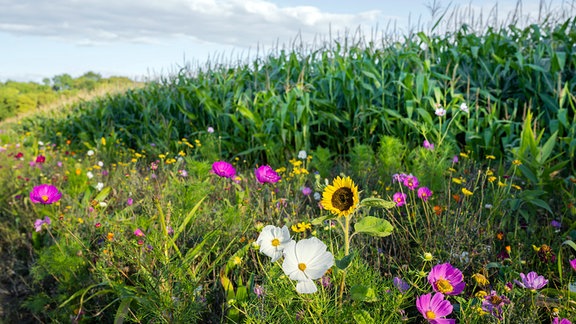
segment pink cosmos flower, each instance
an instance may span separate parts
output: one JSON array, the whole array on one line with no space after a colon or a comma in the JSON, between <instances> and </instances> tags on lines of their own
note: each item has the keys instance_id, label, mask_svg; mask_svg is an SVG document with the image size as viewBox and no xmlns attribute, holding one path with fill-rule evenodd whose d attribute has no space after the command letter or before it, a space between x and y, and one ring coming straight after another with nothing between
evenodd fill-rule
<instances>
[{"instance_id":1,"label":"pink cosmos flower","mask_svg":"<svg viewBox=\"0 0 576 324\"><path fill-rule=\"evenodd\" d=\"M428 140L424 140L423 145L424 148L430 150L434 150L434 144L429 142Z\"/></svg>"},{"instance_id":2,"label":"pink cosmos flower","mask_svg":"<svg viewBox=\"0 0 576 324\"><path fill-rule=\"evenodd\" d=\"M432 193L432 192L429 188L425 187L419 187L417 193L418 197L424 201L426 201L431 197Z\"/></svg>"},{"instance_id":3,"label":"pink cosmos flower","mask_svg":"<svg viewBox=\"0 0 576 324\"><path fill-rule=\"evenodd\" d=\"M223 161L218 161L213 163L211 173L213 173L221 177L229 178L233 178L236 174L236 170L233 165L227 162Z\"/></svg>"},{"instance_id":4,"label":"pink cosmos flower","mask_svg":"<svg viewBox=\"0 0 576 324\"><path fill-rule=\"evenodd\" d=\"M576 259L572 259L574 260L570 260L569 262L572 268L576 271Z\"/></svg>"},{"instance_id":5,"label":"pink cosmos flower","mask_svg":"<svg viewBox=\"0 0 576 324\"><path fill-rule=\"evenodd\" d=\"M47 184L43 184L34 187L30 194L30 198L33 203L50 204L56 202L61 199L61 194L55 186Z\"/></svg>"},{"instance_id":6,"label":"pink cosmos flower","mask_svg":"<svg viewBox=\"0 0 576 324\"><path fill-rule=\"evenodd\" d=\"M312 193L312 189L308 187L303 187L302 190L301 189L303 195L307 196L311 194Z\"/></svg>"},{"instance_id":7,"label":"pink cosmos flower","mask_svg":"<svg viewBox=\"0 0 576 324\"><path fill-rule=\"evenodd\" d=\"M44 163L46 159L45 156L41 155L38 155L36 158L35 163L40 163L38 164Z\"/></svg>"},{"instance_id":8,"label":"pink cosmos flower","mask_svg":"<svg viewBox=\"0 0 576 324\"><path fill-rule=\"evenodd\" d=\"M144 233L141 229L137 228L138 229L134 230L134 235L138 237L142 237L146 235Z\"/></svg>"},{"instance_id":9,"label":"pink cosmos flower","mask_svg":"<svg viewBox=\"0 0 576 324\"><path fill-rule=\"evenodd\" d=\"M428 276L428 281L432 286L434 291L442 293L449 295L457 295L461 293L465 288L465 284L463 281L463 276L460 270L447 263L434 266L431 270Z\"/></svg>"},{"instance_id":10,"label":"pink cosmos flower","mask_svg":"<svg viewBox=\"0 0 576 324\"><path fill-rule=\"evenodd\" d=\"M530 289L531 291L535 291L544 287L548 282L549 281L543 277L545 276L539 275L535 272L531 271L533 272L529 272L526 276L524 273L520 273L520 276L522 280L522 282L518 281L519 280L514 280L516 284L523 288Z\"/></svg>"},{"instance_id":11,"label":"pink cosmos flower","mask_svg":"<svg viewBox=\"0 0 576 324\"><path fill-rule=\"evenodd\" d=\"M452 323L456 323L456 319L449 319L443 318L452 313L453 309L452 305L449 301L444 299L444 295L441 293L436 293L432 296L430 292L429 294L419 296L416 301L416 306L419 311L423 316L430 323L445 324Z\"/></svg>"},{"instance_id":12,"label":"pink cosmos flower","mask_svg":"<svg viewBox=\"0 0 576 324\"><path fill-rule=\"evenodd\" d=\"M396 206L399 207L405 205L407 196L405 193L397 192L393 195L393 201L396 202Z\"/></svg>"},{"instance_id":13,"label":"pink cosmos flower","mask_svg":"<svg viewBox=\"0 0 576 324\"><path fill-rule=\"evenodd\" d=\"M404 178L403 183L409 190L413 190L417 188L419 185L419 183L418 178L412 175L409 175Z\"/></svg>"},{"instance_id":14,"label":"pink cosmos flower","mask_svg":"<svg viewBox=\"0 0 576 324\"><path fill-rule=\"evenodd\" d=\"M256 169L255 170L255 174L257 181L263 184L264 183L274 183L278 182L281 178L269 165L263 165Z\"/></svg>"},{"instance_id":15,"label":"pink cosmos flower","mask_svg":"<svg viewBox=\"0 0 576 324\"><path fill-rule=\"evenodd\" d=\"M565 318L559 319L561 318L555 317L553 320L552 324L571 324L573 323L569 320Z\"/></svg>"}]
</instances>

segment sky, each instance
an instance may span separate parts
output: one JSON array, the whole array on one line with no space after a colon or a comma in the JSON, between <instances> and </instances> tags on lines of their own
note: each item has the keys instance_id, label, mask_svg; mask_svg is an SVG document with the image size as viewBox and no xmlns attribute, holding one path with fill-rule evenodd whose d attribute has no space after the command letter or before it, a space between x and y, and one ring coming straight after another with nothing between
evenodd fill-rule
<instances>
[{"instance_id":1,"label":"sky","mask_svg":"<svg viewBox=\"0 0 576 324\"><path fill-rule=\"evenodd\" d=\"M289 0L0 0L0 83L7 80L39 82L43 79L66 73L77 77L89 71L99 73L103 76L125 76L138 80L148 80L177 73L183 67L202 67L209 61L213 63L239 62L269 52L275 48L289 47L296 40L305 44L315 44L340 35L351 35L359 29L364 37L393 31L403 35L417 26L428 29L444 10L455 20L467 20L472 16L477 22L480 17L496 17L503 21L512 12L521 12L523 22L537 19L540 6L544 6L545 11L567 12L565 5L574 10L574 2L535 0L521 0L521 10L517 10L518 0L491 1L469 0L319 0L315 1ZM430 7L440 8L433 18Z\"/></svg>"}]
</instances>

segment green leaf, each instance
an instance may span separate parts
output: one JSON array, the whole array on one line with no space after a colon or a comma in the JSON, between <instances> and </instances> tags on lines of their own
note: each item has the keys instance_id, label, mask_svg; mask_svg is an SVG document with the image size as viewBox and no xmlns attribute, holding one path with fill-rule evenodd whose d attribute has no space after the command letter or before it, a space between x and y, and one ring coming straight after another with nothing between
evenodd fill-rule
<instances>
[{"instance_id":1,"label":"green leaf","mask_svg":"<svg viewBox=\"0 0 576 324\"><path fill-rule=\"evenodd\" d=\"M111 190L111 187L106 187L102 189L94 199L95 200L99 202L101 202L105 200L109 194Z\"/></svg>"},{"instance_id":2,"label":"green leaf","mask_svg":"<svg viewBox=\"0 0 576 324\"><path fill-rule=\"evenodd\" d=\"M328 216L324 216L313 219L311 222L312 225L322 225L324 221L332 218L334 216L330 215L326 215Z\"/></svg>"},{"instance_id":3,"label":"green leaf","mask_svg":"<svg viewBox=\"0 0 576 324\"><path fill-rule=\"evenodd\" d=\"M392 201L388 201L380 198L376 198L372 197L370 198L366 198L362 200L360 204L361 206L370 207L379 207L389 209L396 207L396 203Z\"/></svg>"},{"instance_id":4,"label":"green leaf","mask_svg":"<svg viewBox=\"0 0 576 324\"><path fill-rule=\"evenodd\" d=\"M353 317L356 323L359 324L366 324L375 323L374 319L373 319L368 311L364 310L358 310L360 311L356 311L353 313Z\"/></svg>"},{"instance_id":5,"label":"green leaf","mask_svg":"<svg viewBox=\"0 0 576 324\"><path fill-rule=\"evenodd\" d=\"M360 285L356 285L351 288L351 295L352 299L356 301L373 302L377 301L378 299L373 288Z\"/></svg>"},{"instance_id":6,"label":"green leaf","mask_svg":"<svg viewBox=\"0 0 576 324\"><path fill-rule=\"evenodd\" d=\"M339 260L336 260L335 263L338 268L342 270L345 270L350 264L354 257L354 253L352 253L348 255Z\"/></svg>"},{"instance_id":7,"label":"green leaf","mask_svg":"<svg viewBox=\"0 0 576 324\"><path fill-rule=\"evenodd\" d=\"M360 233L365 233L374 236L383 237L388 236L392 233L394 228L391 223L386 220L377 217L371 216L366 216L357 222L354 226L355 232Z\"/></svg>"}]
</instances>

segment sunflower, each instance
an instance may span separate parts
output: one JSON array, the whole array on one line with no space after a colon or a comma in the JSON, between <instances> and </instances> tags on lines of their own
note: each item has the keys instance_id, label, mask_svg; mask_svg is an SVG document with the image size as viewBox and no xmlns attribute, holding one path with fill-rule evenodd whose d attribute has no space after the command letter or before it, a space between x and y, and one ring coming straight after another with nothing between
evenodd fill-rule
<instances>
[{"instance_id":1,"label":"sunflower","mask_svg":"<svg viewBox=\"0 0 576 324\"><path fill-rule=\"evenodd\" d=\"M359 204L359 198L358 189L350 177L342 178L338 176L334 180L332 185L328 185L324 190L322 200L321 202L323 207L337 216L347 216L353 213Z\"/></svg>"}]
</instances>

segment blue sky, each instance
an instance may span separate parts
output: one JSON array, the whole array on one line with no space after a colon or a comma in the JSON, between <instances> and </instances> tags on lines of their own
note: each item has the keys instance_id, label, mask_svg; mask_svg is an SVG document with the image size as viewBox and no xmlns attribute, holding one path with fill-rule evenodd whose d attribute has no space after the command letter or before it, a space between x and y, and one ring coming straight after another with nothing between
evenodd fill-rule
<instances>
[{"instance_id":1,"label":"blue sky","mask_svg":"<svg viewBox=\"0 0 576 324\"><path fill-rule=\"evenodd\" d=\"M240 60L256 53L256 48L270 48L278 44L289 44L299 34L305 43L326 38L330 29L333 35L362 28L364 36L392 25L401 33L415 26L419 20L424 28L432 20L429 6L435 4L457 16L468 17L471 9L478 18L481 11L483 17L492 16L490 11L497 8L498 18L503 20L516 7L517 1L497 1L455 0L451 1L417 0L390 1L376 0L319 0L315 1L293 0L44 0L0 0L0 80L39 81L46 77L67 73L75 77L89 71L100 73L104 76L120 75L143 80L175 73L182 65L203 66L206 61L227 62ZM560 1L523 0L522 7L523 22L537 19L539 4L544 4L547 11L560 10L564 4ZM408 27L409 16L412 23Z\"/></svg>"}]
</instances>

